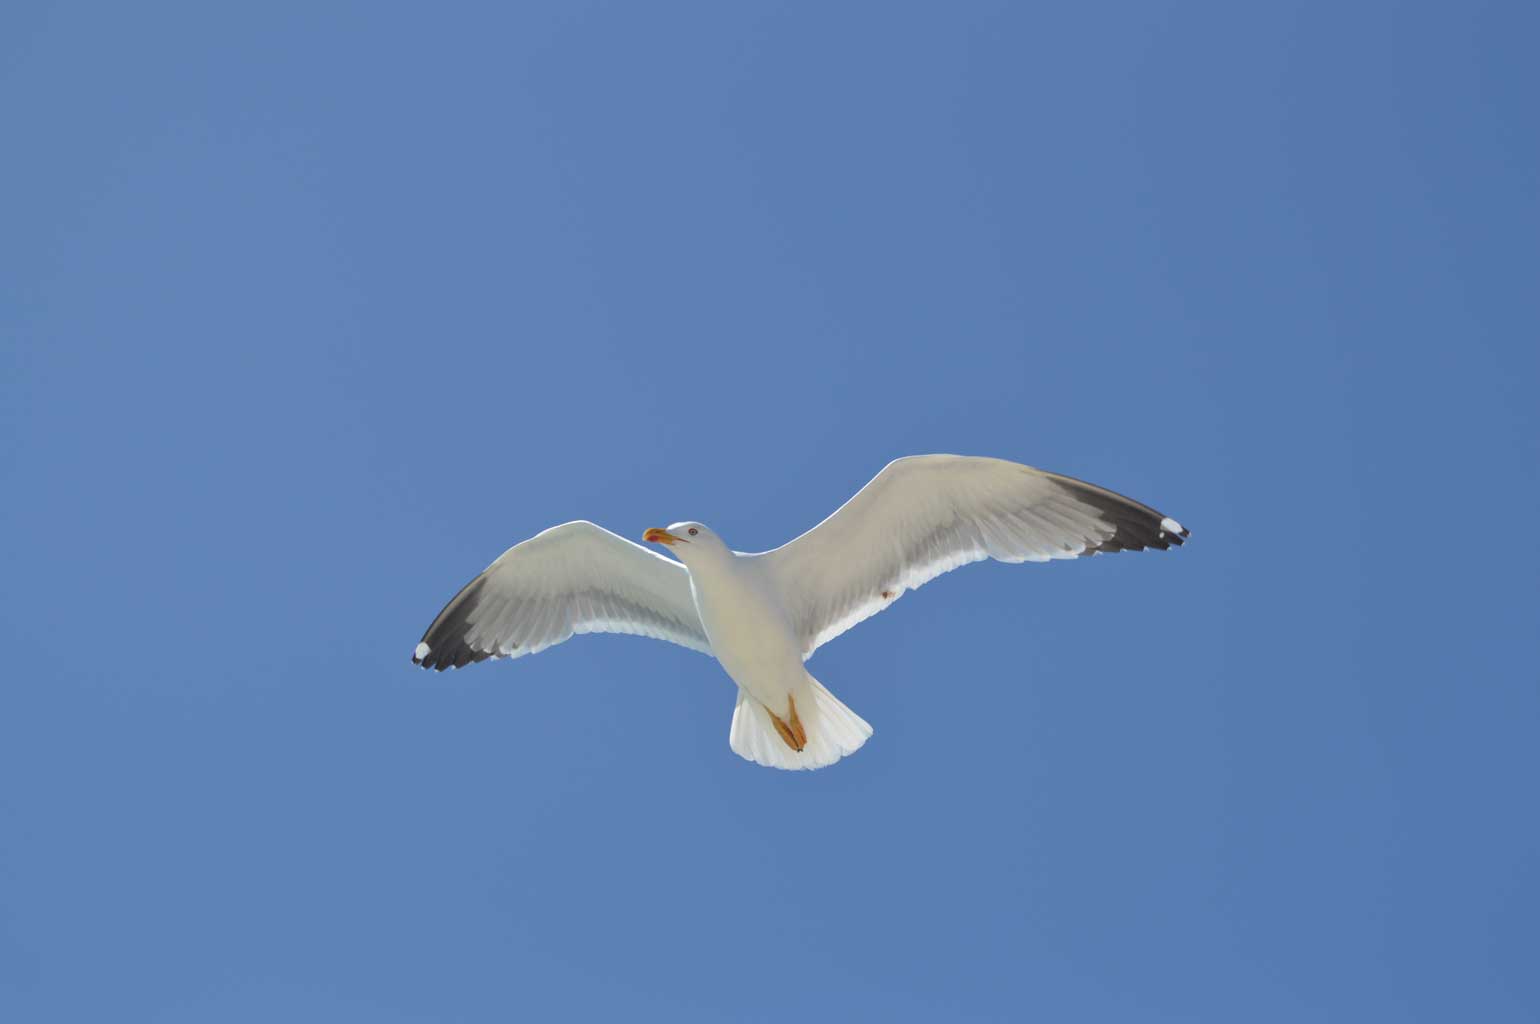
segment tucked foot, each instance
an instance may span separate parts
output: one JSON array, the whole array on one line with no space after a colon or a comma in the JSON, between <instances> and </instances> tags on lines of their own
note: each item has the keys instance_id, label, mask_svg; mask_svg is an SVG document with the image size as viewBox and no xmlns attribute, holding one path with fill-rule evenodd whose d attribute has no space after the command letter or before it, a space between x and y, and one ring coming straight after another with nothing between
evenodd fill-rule
<instances>
[{"instance_id":1,"label":"tucked foot","mask_svg":"<svg viewBox=\"0 0 1540 1024\"><path fill-rule=\"evenodd\" d=\"M807 742L807 733L799 718L793 696L788 695L789 707L789 727L797 742L795 749L801 751Z\"/></svg>"},{"instance_id":2,"label":"tucked foot","mask_svg":"<svg viewBox=\"0 0 1540 1024\"><path fill-rule=\"evenodd\" d=\"M766 708L780 737L787 746L795 751L801 752L806 744L806 733L796 715L794 700L791 700L790 709L791 724Z\"/></svg>"}]
</instances>

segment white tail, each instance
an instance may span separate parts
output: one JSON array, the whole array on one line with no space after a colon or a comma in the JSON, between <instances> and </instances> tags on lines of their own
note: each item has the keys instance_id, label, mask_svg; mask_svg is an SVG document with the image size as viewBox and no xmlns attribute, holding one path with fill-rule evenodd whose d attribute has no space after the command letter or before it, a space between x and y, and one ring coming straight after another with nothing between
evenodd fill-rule
<instances>
[{"instance_id":1,"label":"white tail","mask_svg":"<svg viewBox=\"0 0 1540 1024\"><path fill-rule=\"evenodd\" d=\"M872 734L872 727L842 703L811 675L806 675L804 685L793 692L799 717L807 735L807 743L801 752L794 750L783 741L765 707L740 687L730 729L730 747L739 756L764 766L790 770L814 769L827 766L859 749Z\"/></svg>"}]
</instances>

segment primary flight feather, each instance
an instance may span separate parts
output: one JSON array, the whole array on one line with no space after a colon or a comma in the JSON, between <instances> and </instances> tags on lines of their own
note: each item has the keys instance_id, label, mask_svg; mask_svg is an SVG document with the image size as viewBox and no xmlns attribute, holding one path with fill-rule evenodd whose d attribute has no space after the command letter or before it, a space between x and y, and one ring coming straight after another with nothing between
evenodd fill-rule
<instances>
[{"instance_id":1,"label":"primary flight feather","mask_svg":"<svg viewBox=\"0 0 1540 1024\"><path fill-rule=\"evenodd\" d=\"M629 633L666 640L715 656L739 688L729 736L732 751L761 765L787 769L821 768L860 748L873 729L808 673L802 664L817 648L943 572L986 558L1015 562L1081 557L1106 552L1180 546L1189 534L1177 521L1131 499L1082 481L999 459L929 454L897 459L819 525L777 549L755 554L733 551L700 522L683 522L646 531L644 540L666 546L680 559L676 562L586 521L563 523L511 548L462 589L431 624L413 654L414 663L439 670L485 660L534 653L584 632Z\"/></svg>"}]
</instances>

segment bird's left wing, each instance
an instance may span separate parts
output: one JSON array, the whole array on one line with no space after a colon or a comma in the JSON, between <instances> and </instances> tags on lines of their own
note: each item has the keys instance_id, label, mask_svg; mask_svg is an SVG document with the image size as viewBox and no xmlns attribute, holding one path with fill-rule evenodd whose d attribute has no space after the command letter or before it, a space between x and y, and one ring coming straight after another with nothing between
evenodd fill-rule
<instances>
[{"instance_id":1,"label":"bird's left wing","mask_svg":"<svg viewBox=\"0 0 1540 1024\"><path fill-rule=\"evenodd\" d=\"M1140 503L1088 483L1004 460L950 455L926 455L896 459L822 523L787 544L757 556L785 602L807 658L819 646L891 604L901 594L961 565L991 557L1004 562L1044 561L1109 552L1181 545L1188 532L1179 523Z\"/></svg>"},{"instance_id":2,"label":"bird's left wing","mask_svg":"<svg viewBox=\"0 0 1540 1024\"><path fill-rule=\"evenodd\" d=\"M587 521L575 521L551 528L509 549L456 595L432 623L414 652L413 663L438 670L499 657L515 657L538 652L580 633L603 632L633 634L662 639L709 654L711 649L695 608L686 567Z\"/></svg>"}]
</instances>

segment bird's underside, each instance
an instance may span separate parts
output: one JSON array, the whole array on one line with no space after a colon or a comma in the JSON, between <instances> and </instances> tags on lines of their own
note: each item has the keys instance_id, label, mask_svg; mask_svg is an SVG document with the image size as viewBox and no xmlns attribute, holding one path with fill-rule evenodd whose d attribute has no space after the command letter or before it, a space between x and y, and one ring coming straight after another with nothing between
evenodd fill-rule
<instances>
[{"instance_id":1,"label":"bird's underside","mask_svg":"<svg viewBox=\"0 0 1540 1024\"><path fill-rule=\"evenodd\" d=\"M731 551L703 524L685 523L648 531L647 539L668 546L681 560L676 562L586 521L555 526L508 550L457 594L428 628L413 654L414 663L437 670L537 652L583 632L629 633L663 639L716 656L740 687L729 740L735 752L762 765L791 769L823 767L859 748L872 729L797 664L826 642L938 575L985 557L1008 562L1043 561L1127 550L1181 546L1190 531L1147 506L1094 485L1002 460L956 456L915 456L894 461L824 522L779 548L754 555ZM775 679L758 672L773 653Z\"/></svg>"}]
</instances>

